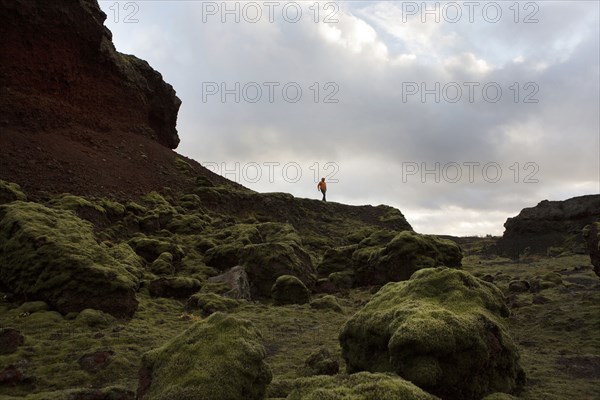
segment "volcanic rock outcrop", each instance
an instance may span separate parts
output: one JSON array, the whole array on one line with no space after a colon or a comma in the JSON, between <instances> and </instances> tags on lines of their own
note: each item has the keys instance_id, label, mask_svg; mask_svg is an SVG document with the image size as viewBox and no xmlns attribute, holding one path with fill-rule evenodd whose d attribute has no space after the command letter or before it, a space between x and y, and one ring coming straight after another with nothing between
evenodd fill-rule
<instances>
[{"instance_id":1,"label":"volcanic rock outcrop","mask_svg":"<svg viewBox=\"0 0 600 400\"><path fill-rule=\"evenodd\" d=\"M160 73L151 68L148 63L135 57L117 52L112 42L112 34L103 24L106 18L95 0L61 1L1 0L0 5L3 18L0 34L3 38L0 49L3 59L0 70L3 80L3 94L0 98L3 125L40 130L75 125L102 132L117 130L136 133L149 137L170 148L176 148L179 142L176 127L177 114L181 103L171 85L164 82Z\"/></svg>"},{"instance_id":2,"label":"volcanic rock outcrop","mask_svg":"<svg viewBox=\"0 0 600 400\"><path fill-rule=\"evenodd\" d=\"M552 201L544 200L534 207L523 209L516 217L508 218L505 224L505 231L503 236L498 242L498 249L501 254L511 257L516 258L524 254L547 254L549 248L554 246L563 247L567 250L581 252L585 252L585 243L581 232L585 226L594 222L600 220L600 195L587 195L569 199L564 201Z\"/></svg>"},{"instance_id":3,"label":"volcanic rock outcrop","mask_svg":"<svg viewBox=\"0 0 600 400\"><path fill-rule=\"evenodd\" d=\"M125 197L142 194L165 187L188 189L196 176L201 174L216 183L233 185L190 160L176 163L177 154L171 150L177 147L179 139L176 127L177 115L181 102L171 85L164 82L162 76L141 59L117 52L112 42L112 34L103 24L106 18L96 0L45 1L33 0L0 0L0 38L0 179L18 183L35 198L39 195L64 193L103 195Z\"/></svg>"}]
</instances>

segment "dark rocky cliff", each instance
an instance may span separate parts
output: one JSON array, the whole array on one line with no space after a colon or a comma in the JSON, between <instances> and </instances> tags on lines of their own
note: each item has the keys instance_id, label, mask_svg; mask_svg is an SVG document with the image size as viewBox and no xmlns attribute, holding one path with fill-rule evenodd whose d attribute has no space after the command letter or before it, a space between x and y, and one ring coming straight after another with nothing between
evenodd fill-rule
<instances>
[{"instance_id":1,"label":"dark rocky cliff","mask_svg":"<svg viewBox=\"0 0 600 400\"><path fill-rule=\"evenodd\" d=\"M504 236L498 241L498 250L503 254L515 258L526 252L532 254L546 254L549 248L557 246L573 251L585 252L584 240L581 232L585 226L600 219L600 195L586 195L562 201L552 201L544 200L534 207L524 209L515 217L506 219Z\"/></svg>"},{"instance_id":2,"label":"dark rocky cliff","mask_svg":"<svg viewBox=\"0 0 600 400\"><path fill-rule=\"evenodd\" d=\"M66 0L50 1L28 0L0 0L0 8L2 15L0 51L2 58L0 73L2 80L2 93L0 97L1 122L4 127L15 127L42 130L68 125L86 127L103 132L116 130L135 133L149 137L172 149L176 148L179 142L176 128L177 114L181 103L172 86L164 82L160 73L151 68L148 63L135 57L117 52L112 42L112 34L103 24L106 18L95 0Z\"/></svg>"}]
</instances>

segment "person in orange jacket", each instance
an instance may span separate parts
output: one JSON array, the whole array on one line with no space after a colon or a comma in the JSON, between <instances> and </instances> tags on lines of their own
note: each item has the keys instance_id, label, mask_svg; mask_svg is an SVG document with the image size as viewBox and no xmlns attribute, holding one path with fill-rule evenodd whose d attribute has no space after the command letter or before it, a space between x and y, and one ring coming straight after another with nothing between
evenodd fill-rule
<instances>
[{"instance_id":1,"label":"person in orange jacket","mask_svg":"<svg viewBox=\"0 0 600 400\"><path fill-rule=\"evenodd\" d=\"M322 201L326 202L326 196L327 186L324 178L323 177L319 183L318 182L317 189L322 192L323 196Z\"/></svg>"}]
</instances>

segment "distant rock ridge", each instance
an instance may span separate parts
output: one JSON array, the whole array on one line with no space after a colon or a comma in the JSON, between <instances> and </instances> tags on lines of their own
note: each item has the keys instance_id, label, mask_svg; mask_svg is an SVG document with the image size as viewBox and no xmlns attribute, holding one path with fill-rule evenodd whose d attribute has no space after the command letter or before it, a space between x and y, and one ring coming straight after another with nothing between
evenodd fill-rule
<instances>
[{"instance_id":1,"label":"distant rock ridge","mask_svg":"<svg viewBox=\"0 0 600 400\"><path fill-rule=\"evenodd\" d=\"M500 253L514 258L524 254L546 254L551 247L562 247L567 251L585 252L585 242L582 236L582 229L587 225L600 220L600 195L585 195L562 201L541 201L537 206L523 209L516 217L508 218L504 225L505 229L503 236L498 242L498 249Z\"/></svg>"}]
</instances>

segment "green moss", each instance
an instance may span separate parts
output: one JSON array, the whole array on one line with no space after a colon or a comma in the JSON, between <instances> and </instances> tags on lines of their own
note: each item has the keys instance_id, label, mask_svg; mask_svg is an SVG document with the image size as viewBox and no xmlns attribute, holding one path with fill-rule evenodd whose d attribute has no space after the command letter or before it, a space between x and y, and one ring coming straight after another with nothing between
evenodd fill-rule
<instances>
[{"instance_id":1,"label":"green moss","mask_svg":"<svg viewBox=\"0 0 600 400\"><path fill-rule=\"evenodd\" d=\"M562 276L560 274L553 272L546 274L542 276L542 280L546 282L548 282L554 285L554 286L563 284Z\"/></svg>"},{"instance_id":2,"label":"green moss","mask_svg":"<svg viewBox=\"0 0 600 400\"><path fill-rule=\"evenodd\" d=\"M219 230L213 237L214 240L225 244L238 243L242 245L254 244L262 242L261 235L256 225L250 224L238 224Z\"/></svg>"},{"instance_id":3,"label":"green moss","mask_svg":"<svg viewBox=\"0 0 600 400\"><path fill-rule=\"evenodd\" d=\"M3 180L0 180L0 204L10 203L10 202L19 200L24 202L28 197L21 191L21 187L18 184L14 183L7 182Z\"/></svg>"},{"instance_id":4,"label":"green moss","mask_svg":"<svg viewBox=\"0 0 600 400\"><path fill-rule=\"evenodd\" d=\"M197 188L206 188L213 187L215 186L213 182L208 178L200 175L196 177L195 184Z\"/></svg>"},{"instance_id":5,"label":"green moss","mask_svg":"<svg viewBox=\"0 0 600 400\"><path fill-rule=\"evenodd\" d=\"M272 297L276 305L299 304L304 304L309 302L310 298L310 291L301 280L294 276L288 275L282 275L277 278L271 290Z\"/></svg>"},{"instance_id":6,"label":"green moss","mask_svg":"<svg viewBox=\"0 0 600 400\"><path fill-rule=\"evenodd\" d=\"M118 217L123 216L126 212L126 207L122 204L118 202L104 198L99 200L99 206L103 208L110 217Z\"/></svg>"},{"instance_id":7,"label":"green moss","mask_svg":"<svg viewBox=\"0 0 600 400\"><path fill-rule=\"evenodd\" d=\"M100 399L113 400L133 398L134 393L126 388L109 386L99 389L75 389L36 393L27 395L24 399L29 400L43 400L88 399ZM6 400L12 400L23 399L22 397L2 397Z\"/></svg>"},{"instance_id":8,"label":"green moss","mask_svg":"<svg viewBox=\"0 0 600 400\"><path fill-rule=\"evenodd\" d=\"M178 204L182 207L188 210L199 210L202 204L201 200L199 196L195 194L186 194L181 196L178 200Z\"/></svg>"},{"instance_id":9,"label":"green moss","mask_svg":"<svg viewBox=\"0 0 600 400\"><path fill-rule=\"evenodd\" d=\"M320 276L327 277L332 273L352 270L352 254L357 250L358 246L356 245L352 245L327 249L324 254L321 263L317 266L317 270Z\"/></svg>"},{"instance_id":10,"label":"green moss","mask_svg":"<svg viewBox=\"0 0 600 400\"><path fill-rule=\"evenodd\" d=\"M344 312L338 301L336 297L332 295L326 295L322 297L315 299L310 302L310 307L315 309L322 310L329 310L334 311L340 313L344 313Z\"/></svg>"},{"instance_id":11,"label":"green moss","mask_svg":"<svg viewBox=\"0 0 600 400\"><path fill-rule=\"evenodd\" d=\"M363 240L367 238L375 232L380 230L376 228L371 226L363 226L354 230L348 234L345 238L350 244L357 244Z\"/></svg>"},{"instance_id":12,"label":"green moss","mask_svg":"<svg viewBox=\"0 0 600 400\"><path fill-rule=\"evenodd\" d=\"M268 384L272 377L271 371L264 362L265 350L260 342L261 334L251 322L216 312L204 321L198 322L159 348L145 354L141 365L150 373L151 382L144 400L178 400L182 399L191 400L236 400L257 400L263 398Z\"/></svg>"},{"instance_id":13,"label":"green moss","mask_svg":"<svg viewBox=\"0 0 600 400\"><path fill-rule=\"evenodd\" d=\"M224 271L232 267L239 265L240 261L240 253L243 247L242 243L235 242L215 246L207 250L204 257L204 263L221 271Z\"/></svg>"},{"instance_id":14,"label":"green moss","mask_svg":"<svg viewBox=\"0 0 600 400\"><path fill-rule=\"evenodd\" d=\"M144 263L141 257L137 255L133 249L126 243L122 243L117 244L107 248L107 252L123 266L129 273L138 278L141 278L143 274Z\"/></svg>"},{"instance_id":15,"label":"green moss","mask_svg":"<svg viewBox=\"0 0 600 400\"><path fill-rule=\"evenodd\" d=\"M390 242L398 233L398 232L390 230L383 229L379 229L370 234L369 236L359 242L359 247L364 247L381 246L386 244Z\"/></svg>"},{"instance_id":16,"label":"green moss","mask_svg":"<svg viewBox=\"0 0 600 400\"><path fill-rule=\"evenodd\" d=\"M402 213L397 209L390 207L389 207L384 214L379 217L379 221L383 222L392 223L403 223L406 221Z\"/></svg>"},{"instance_id":17,"label":"green moss","mask_svg":"<svg viewBox=\"0 0 600 400\"><path fill-rule=\"evenodd\" d=\"M143 201L151 206L156 207L160 206L167 207L172 207L171 203L162 195L155 191L153 191L141 197Z\"/></svg>"},{"instance_id":18,"label":"green moss","mask_svg":"<svg viewBox=\"0 0 600 400\"><path fill-rule=\"evenodd\" d=\"M169 222L179 213L167 199L157 192L150 192L141 199L148 205L148 209L146 213L139 217L138 222L141 229L145 232L150 232L159 230L166 227Z\"/></svg>"},{"instance_id":19,"label":"green moss","mask_svg":"<svg viewBox=\"0 0 600 400\"><path fill-rule=\"evenodd\" d=\"M361 372L353 375L320 376L296 379L291 385L293 389L286 399L291 400L414 400L434 400L438 398L423 391L413 384L399 377L389 374Z\"/></svg>"},{"instance_id":20,"label":"green moss","mask_svg":"<svg viewBox=\"0 0 600 400\"><path fill-rule=\"evenodd\" d=\"M548 247L546 252L548 257L555 257L560 256L564 251L565 253L565 248L558 246L552 246Z\"/></svg>"},{"instance_id":21,"label":"green moss","mask_svg":"<svg viewBox=\"0 0 600 400\"><path fill-rule=\"evenodd\" d=\"M200 281L198 279L180 276L174 277L160 278L149 283L149 292L151 296L158 297L162 297L177 298L181 299L186 298L199 291L202 286Z\"/></svg>"},{"instance_id":22,"label":"green moss","mask_svg":"<svg viewBox=\"0 0 600 400\"><path fill-rule=\"evenodd\" d=\"M186 310L190 311L195 310L199 310L203 316L207 316L217 312L225 312L233 310L239 305L239 301L221 296L215 293L198 293L191 296L186 303Z\"/></svg>"},{"instance_id":23,"label":"green moss","mask_svg":"<svg viewBox=\"0 0 600 400\"><path fill-rule=\"evenodd\" d=\"M240 264L245 267L250 282L253 295L260 296L270 296L271 289L277 278L283 275L293 275L302 281L307 287L312 288L316 282L316 277L311 258L305 250L295 243L289 242L284 242L280 243L267 243L248 245L243 248L240 252Z\"/></svg>"},{"instance_id":24,"label":"green moss","mask_svg":"<svg viewBox=\"0 0 600 400\"><path fill-rule=\"evenodd\" d=\"M287 242L294 243L298 245L302 245L302 240L298 233L292 225L272 222L269 222L256 225L258 231L261 238L261 242L267 243L280 242Z\"/></svg>"},{"instance_id":25,"label":"green moss","mask_svg":"<svg viewBox=\"0 0 600 400\"><path fill-rule=\"evenodd\" d=\"M106 248L98 244L94 236L91 224L76 217L72 212L51 209L39 204L18 201L0 207L0 241L4 242L0 250L0 282L15 292L26 294L32 298L44 300L54 308L65 314L72 311L79 311L85 308L96 308L118 316L131 316L137 305L134 294L139 281L122 261L117 260Z\"/></svg>"},{"instance_id":26,"label":"green moss","mask_svg":"<svg viewBox=\"0 0 600 400\"><path fill-rule=\"evenodd\" d=\"M504 393L494 393L483 398L482 400L517 400L517 397Z\"/></svg>"},{"instance_id":27,"label":"green moss","mask_svg":"<svg viewBox=\"0 0 600 400\"><path fill-rule=\"evenodd\" d=\"M173 266L173 255L168 252L163 252L153 261L150 267L151 272L155 274L161 275L168 275L174 273Z\"/></svg>"},{"instance_id":28,"label":"green moss","mask_svg":"<svg viewBox=\"0 0 600 400\"><path fill-rule=\"evenodd\" d=\"M520 388L524 382L524 375L519 363L519 355L501 317L508 315L502 293L492 284L477 279L465 272L447 268L433 268L416 271L408 281L386 284L366 306L346 323L339 337L349 372L362 370L395 372L426 390L446 399L479 399L485 394L498 391L511 392Z\"/></svg>"},{"instance_id":29,"label":"green moss","mask_svg":"<svg viewBox=\"0 0 600 400\"><path fill-rule=\"evenodd\" d=\"M339 364L335 357L325 348L320 348L309 355L305 361L305 372L307 376L316 375L334 375L338 373L339 369Z\"/></svg>"},{"instance_id":30,"label":"green moss","mask_svg":"<svg viewBox=\"0 0 600 400\"><path fill-rule=\"evenodd\" d=\"M336 272L329 275L328 278L329 281L337 291L344 291L352 288L354 280L354 271L346 271L344 272Z\"/></svg>"},{"instance_id":31,"label":"green moss","mask_svg":"<svg viewBox=\"0 0 600 400\"><path fill-rule=\"evenodd\" d=\"M16 309L19 314L27 313L28 314L32 314L36 312L42 311L46 311L50 310L48 304L42 301L31 301L33 302L28 302L24 303Z\"/></svg>"},{"instance_id":32,"label":"green moss","mask_svg":"<svg viewBox=\"0 0 600 400\"><path fill-rule=\"evenodd\" d=\"M193 168L192 167L188 162L183 159L179 157L175 157L174 160L175 167L180 171L183 172L190 174L194 172Z\"/></svg>"},{"instance_id":33,"label":"green moss","mask_svg":"<svg viewBox=\"0 0 600 400\"><path fill-rule=\"evenodd\" d=\"M391 281L398 281L407 280L416 270L440 266L455 267L460 267L462 256L460 248L452 241L438 238L431 235L420 235L410 231L405 231L394 236L392 240L384 246L363 247L353 253L353 262L355 274L355 285L373 285L384 284ZM360 246L365 246L362 241Z\"/></svg>"},{"instance_id":34,"label":"green moss","mask_svg":"<svg viewBox=\"0 0 600 400\"><path fill-rule=\"evenodd\" d=\"M77 211L83 209L95 210L97 212L101 214L105 214L106 210L102 207L82 197L73 195L66 193L68 194L63 194L50 200L49 204L54 208L65 210Z\"/></svg>"},{"instance_id":35,"label":"green moss","mask_svg":"<svg viewBox=\"0 0 600 400\"><path fill-rule=\"evenodd\" d=\"M205 216L201 214L177 214L166 224L166 229L173 233L184 234L197 234L204 231L208 227L210 226L210 220Z\"/></svg>"},{"instance_id":36,"label":"green moss","mask_svg":"<svg viewBox=\"0 0 600 400\"><path fill-rule=\"evenodd\" d=\"M130 201L125 204L125 208L126 212L129 212L134 214L135 215L142 215L148 212L147 208L135 202L131 201Z\"/></svg>"},{"instance_id":37,"label":"green moss","mask_svg":"<svg viewBox=\"0 0 600 400\"><path fill-rule=\"evenodd\" d=\"M86 326L92 328L105 328L115 323L116 321L112 316L101 311L92 309L84 309L79 313L75 319L75 323Z\"/></svg>"},{"instance_id":38,"label":"green moss","mask_svg":"<svg viewBox=\"0 0 600 400\"><path fill-rule=\"evenodd\" d=\"M182 247L167 239L148 237L143 235L139 235L129 240L128 243L135 252L149 263L151 263L159 257L163 253L168 252L172 255L174 260L179 261L185 253Z\"/></svg>"}]
</instances>

